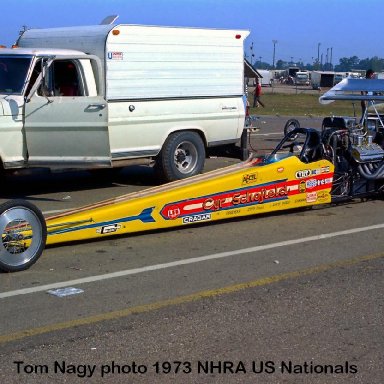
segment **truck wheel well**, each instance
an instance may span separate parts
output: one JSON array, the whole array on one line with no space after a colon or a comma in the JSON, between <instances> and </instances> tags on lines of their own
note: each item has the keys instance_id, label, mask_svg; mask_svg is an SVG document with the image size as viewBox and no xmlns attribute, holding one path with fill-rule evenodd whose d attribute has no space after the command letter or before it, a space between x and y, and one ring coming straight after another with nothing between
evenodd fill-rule
<instances>
[{"instance_id":1,"label":"truck wheel well","mask_svg":"<svg viewBox=\"0 0 384 384\"><path fill-rule=\"evenodd\" d=\"M200 137L204 144L205 148L208 146L206 138L203 131L197 128L193 128L189 129L186 128L186 129L177 130L170 132L168 136L167 137L178 132L192 132L197 133Z\"/></svg>"}]
</instances>

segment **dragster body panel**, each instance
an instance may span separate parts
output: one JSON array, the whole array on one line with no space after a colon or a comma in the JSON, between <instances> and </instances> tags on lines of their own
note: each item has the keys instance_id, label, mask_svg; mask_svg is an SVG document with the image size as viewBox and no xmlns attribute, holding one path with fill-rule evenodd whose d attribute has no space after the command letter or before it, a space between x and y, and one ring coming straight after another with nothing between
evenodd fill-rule
<instances>
[{"instance_id":1,"label":"dragster body panel","mask_svg":"<svg viewBox=\"0 0 384 384\"><path fill-rule=\"evenodd\" d=\"M290 156L282 160L265 164L261 158L252 159L232 166L187 179L123 196L47 218L46 222L48 230L47 244L99 238L107 236L182 226L202 222L208 223L219 220L308 206L330 203L334 168L333 164L325 159L308 164L302 162L295 156Z\"/></svg>"}]
</instances>

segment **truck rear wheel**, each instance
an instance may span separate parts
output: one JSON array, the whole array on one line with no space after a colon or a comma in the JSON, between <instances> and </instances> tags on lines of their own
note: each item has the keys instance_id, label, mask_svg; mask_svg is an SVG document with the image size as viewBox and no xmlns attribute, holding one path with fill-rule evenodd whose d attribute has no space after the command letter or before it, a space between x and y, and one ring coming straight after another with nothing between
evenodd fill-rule
<instances>
[{"instance_id":1,"label":"truck rear wheel","mask_svg":"<svg viewBox=\"0 0 384 384\"><path fill-rule=\"evenodd\" d=\"M7 272L12 272L24 270L28 268L36 262L42 253L46 243L47 231L45 219L39 209L31 203L20 200L16 200L6 202L0 206L0 232L1 236L0 247L0 269Z\"/></svg>"},{"instance_id":2,"label":"truck rear wheel","mask_svg":"<svg viewBox=\"0 0 384 384\"><path fill-rule=\"evenodd\" d=\"M205 155L205 146L199 134L192 132L183 131L181 132L176 132L170 135L165 142L161 151L156 161L156 169L161 179L166 182L169 182L186 178L201 173L204 167Z\"/></svg>"}]
</instances>

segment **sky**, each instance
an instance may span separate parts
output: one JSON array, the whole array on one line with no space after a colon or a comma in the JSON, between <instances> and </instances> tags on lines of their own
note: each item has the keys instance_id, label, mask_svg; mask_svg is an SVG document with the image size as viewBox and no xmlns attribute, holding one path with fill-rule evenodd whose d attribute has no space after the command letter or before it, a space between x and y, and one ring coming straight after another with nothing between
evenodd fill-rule
<instances>
[{"instance_id":1,"label":"sky","mask_svg":"<svg viewBox=\"0 0 384 384\"><path fill-rule=\"evenodd\" d=\"M98 24L108 15L120 15L115 23L234 29L245 29L251 32L245 43L245 52L249 61L254 63L260 60L272 64L273 58L273 40L277 41L275 45L275 60L311 63L319 57L323 56L323 63L330 62L332 53L332 64L338 64L340 58L356 56L360 59L370 58L376 56L384 58L384 46L382 25L384 12L384 0L156 0L20 0L14 1L0 0L1 9L0 18L0 44L10 46L15 42L22 27L39 28L90 25Z\"/></svg>"}]
</instances>

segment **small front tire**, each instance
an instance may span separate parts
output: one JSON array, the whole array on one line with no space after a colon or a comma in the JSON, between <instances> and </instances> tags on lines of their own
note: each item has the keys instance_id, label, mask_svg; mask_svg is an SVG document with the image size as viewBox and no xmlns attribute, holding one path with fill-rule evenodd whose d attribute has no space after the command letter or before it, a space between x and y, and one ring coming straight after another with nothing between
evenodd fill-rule
<instances>
[{"instance_id":1,"label":"small front tire","mask_svg":"<svg viewBox=\"0 0 384 384\"><path fill-rule=\"evenodd\" d=\"M0 247L0 270L11 272L21 271L27 269L36 262L41 255L45 246L47 234L46 222L40 210L34 205L26 201L20 200L16 200L6 202L0 206L0 232L1 236Z\"/></svg>"}]
</instances>

